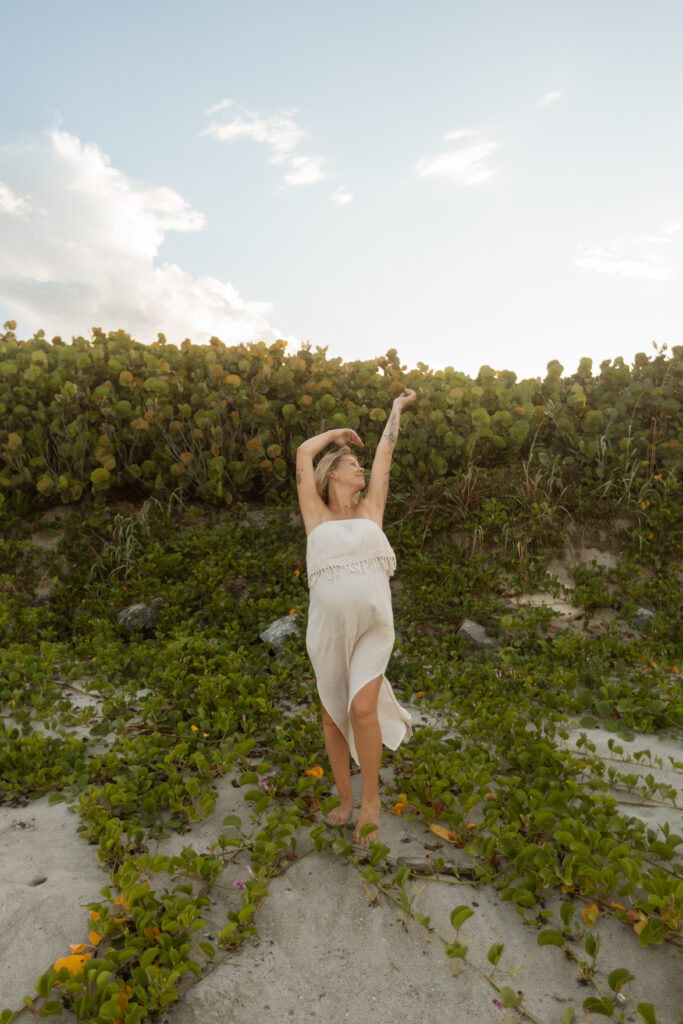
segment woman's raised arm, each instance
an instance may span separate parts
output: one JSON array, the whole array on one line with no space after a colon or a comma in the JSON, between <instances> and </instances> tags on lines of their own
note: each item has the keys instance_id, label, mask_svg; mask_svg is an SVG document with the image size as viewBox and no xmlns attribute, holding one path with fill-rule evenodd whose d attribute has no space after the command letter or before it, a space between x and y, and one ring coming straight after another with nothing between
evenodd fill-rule
<instances>
[{"instance_id":1,"label":"woman's raised arm","mask_svg":"<svg viewBox=\"0 0 683 1024\"><path fill-rule=\"evenodd\" d=\"M391 464L394 450L398 437L401 410L413 402L416 397L415 391L407 387L401 395L397 396L392 405L392 410L379 442L373 462L370 479L365 500L374 506L380 514L384 511L388 493Z\"/></svg>"}]
</instances>

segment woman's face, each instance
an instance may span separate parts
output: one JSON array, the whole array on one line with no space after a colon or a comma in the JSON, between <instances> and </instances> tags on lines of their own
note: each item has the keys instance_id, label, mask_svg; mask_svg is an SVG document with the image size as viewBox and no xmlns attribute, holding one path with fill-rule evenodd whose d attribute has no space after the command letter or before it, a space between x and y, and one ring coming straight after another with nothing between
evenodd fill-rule
<instances>
[{"instance_id":1,"label":"woman's face","mask_svg":"<svg viewBox=\"0 0 683 1024\"><path fill-rule=\"evenodd\" d=\"M362 489L365 485L365 471L360 465L356 457L351 455L345 455L335 467L330 476L337 484L344 485L352 485L356 489Z\"/></svg>"}]
</instances>

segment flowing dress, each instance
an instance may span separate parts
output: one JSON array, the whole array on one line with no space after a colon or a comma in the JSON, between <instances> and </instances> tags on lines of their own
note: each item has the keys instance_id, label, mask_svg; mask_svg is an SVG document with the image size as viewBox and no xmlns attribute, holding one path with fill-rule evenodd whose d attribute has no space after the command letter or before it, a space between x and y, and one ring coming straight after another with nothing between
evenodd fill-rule
<instances>
[{"instance_id":1,"label":"flowing dress","mask_svg":"<svg viewBox=\"0 0 683 1024\"><path fill-rule=\"evenodd\" d=\"M371 520L363 518L324 521L312 530L307 539L307 570L310 598L306 645L314 671L321 702L347 740L352 757L359 763L349 713L352 701L363 686L379 676L383 676L378 701L378 715L383 744L394 750L412 734L410 715L397 701L385 672L395 640L389 578L395 572L396 562L394 552L381 528Z\"/></svg>"}]
</instances>

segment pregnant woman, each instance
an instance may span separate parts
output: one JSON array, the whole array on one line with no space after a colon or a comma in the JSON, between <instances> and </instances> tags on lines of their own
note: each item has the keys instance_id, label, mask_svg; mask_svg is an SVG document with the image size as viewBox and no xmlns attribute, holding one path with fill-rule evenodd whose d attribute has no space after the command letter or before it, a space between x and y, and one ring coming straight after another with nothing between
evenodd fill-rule
<instances>
[{"instance_id":1,"label":"pregnant woman","mask_svg":"<svg viewBox=\"0 0 683 1024\"><path fill-rule=\"evenodd\" d=\"M353 841L366 845L378 837L379 810L379 773L383 743L392 749L411 736L411 716L399 705L384 673L395 641L389 579L396 567L395 555L381 527L388 491L391 462L398 434L401 410L415 400L415 392L407 388L393 403L392 410L377 449L365 496L365 472L347 445L364 446L356 431L346 428L330 430L306 440L297 450L296 475L299 500L307 538L307 566L310 602L306 641L321 701L324 740L340 801L326 819L333 825L346 825L353 811L349 753L360 767L362 779L362 803ZM314 469L312 460L330 443L338 448L322 457ZM362 827L371 824L377 827L362 837Z\"/></svg>"}]
</instances>

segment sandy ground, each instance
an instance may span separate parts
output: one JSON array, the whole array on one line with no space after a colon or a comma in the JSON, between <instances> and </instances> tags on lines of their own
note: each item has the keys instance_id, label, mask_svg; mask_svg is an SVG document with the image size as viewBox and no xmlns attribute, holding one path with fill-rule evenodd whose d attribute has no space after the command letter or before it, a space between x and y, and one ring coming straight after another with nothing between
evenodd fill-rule
<instances>
[{"instance_id":1,"label":"sandy ground","mask_svg":"<svg viewBox=\"0 0 683 1024\"><path fill-rule=\"evenodd\" d=\"M485 955L493 942L503 942L506 949L494 976L499 983L525 992L525 1007L543 1024L561 1024L565 1007L574 1006L579 1021L585 1018L580 1004L593 991L579 983L578 968L555 947L538 947L535 928L524 923L513 904L501 902L496 891L445 875L439 881L419 877L408 889L416 910L429 915L435 931L452 940L449 912L458 904L469 904L476 912L464 925L460 939L468 944L471 963L454 970L439 939L412 922L404 923L399 907L383 898L372 900L355 868L340 857L312 852L305 829L297 838L300 857L282 876L272 880L256 921L260 937L250 940L183 993L179 1002L161 1018L162 1024L278 1024L320 1020L328 1024L430 1020L478 1023L506 1020L492 1002L497 993L476 967L491 972ZM51 806L44 797L22 808L0 807L0 1008L19 1009L26 994L34 995L36 978L56 959L69 953L69 944L88 940L88 915L85 907L108 881L91 846L76 832L80 819L63 804ZM641 948L634 931L609 917L598 922L602 942L596 979L607 990L606 974L616 967L627 967L636 977L626 991L635 996L624 1020L635 1020L634 1005L641 1000L654 1004L659 1024L676 1024L683 1009L683 973L680 953L671 945ZM250 814L240 791L225 777L214 813L185 836L173 836L159 843L161 853L179 852L186 845L202 851L218 837L226 814L238 813L246 823ZM669 756L680 762L683 752L677 739L639 736L631 744L619 741L626 753L647 748L662 764L626 762L629 771L652 775L680 789L681 774L673 771ZM391 849L390 857L426 860L425 844L435 839L421 824L384 812L381 838ZM640 816L651 825L668 821L673 831L683 833L683 811L677 807L646 804L635 794L615 792L626 813ZM245 874L246 859L228 868L220 880L228 887L215 892L202 939L224 923L226 910L238 904L234 880ZM588 733L601 755L611 759L607 734L596 730ZM439 852L448 861L468 865L467 854L445 844ZM574 746L582 730L574 730L567 744ZM18 1019L27 1024L31 1017L26 1010ZM59 1018L69 1024L75 1019L66 1013ZM389 756L383 778L391 776ZM574 943L575 952L582 955L582 942ZM361 777L355 775L356 798ZM546 906L558 907L554 897Z\"/></svg>"}]
</instances>

